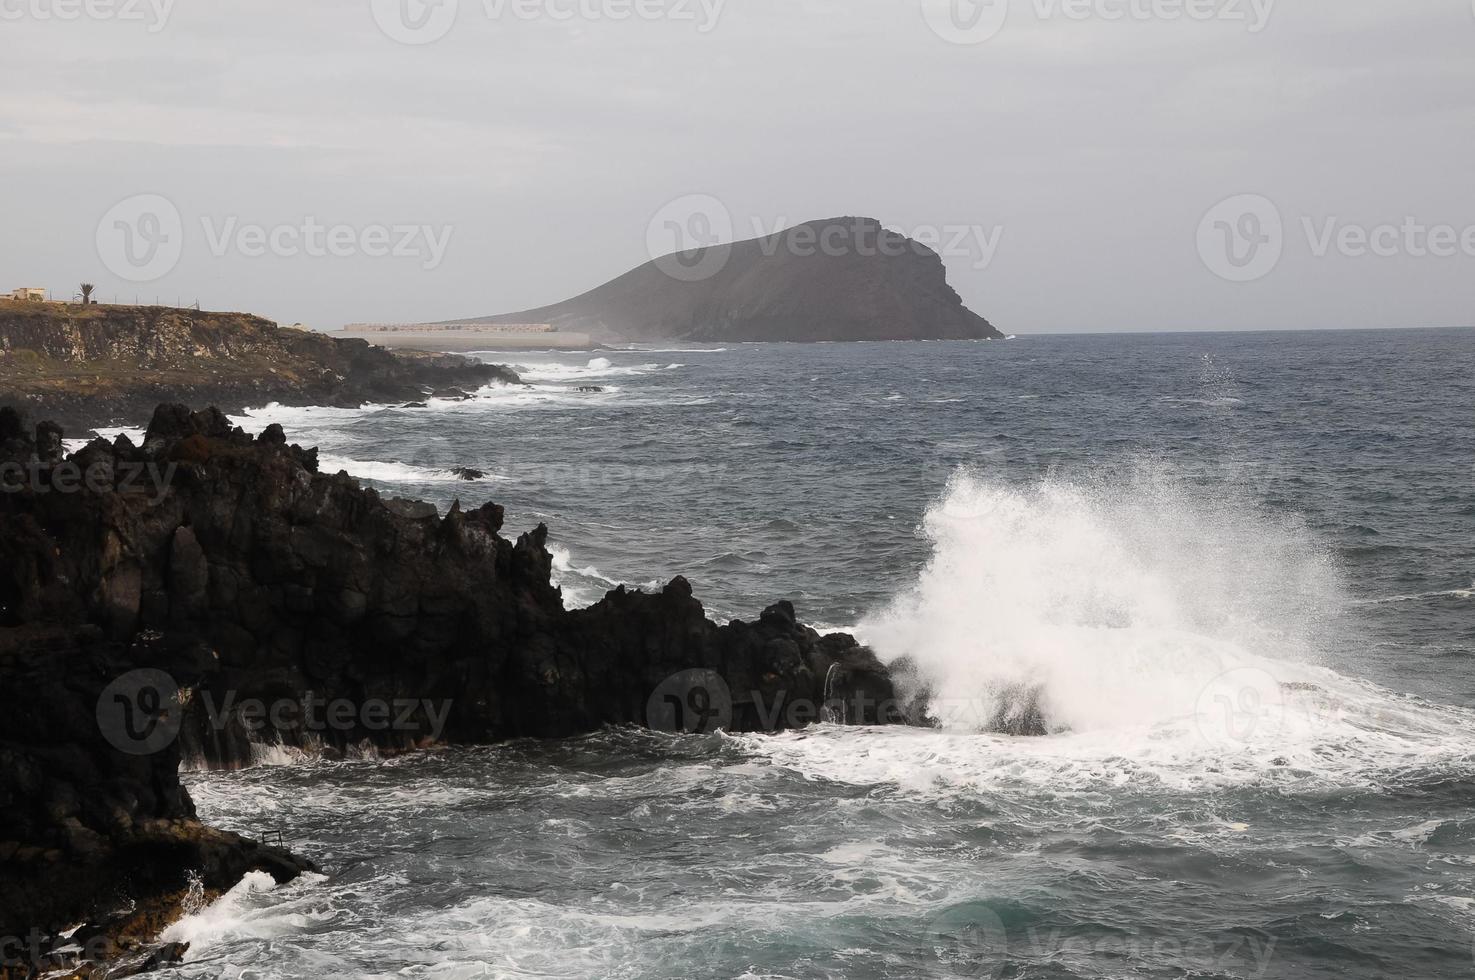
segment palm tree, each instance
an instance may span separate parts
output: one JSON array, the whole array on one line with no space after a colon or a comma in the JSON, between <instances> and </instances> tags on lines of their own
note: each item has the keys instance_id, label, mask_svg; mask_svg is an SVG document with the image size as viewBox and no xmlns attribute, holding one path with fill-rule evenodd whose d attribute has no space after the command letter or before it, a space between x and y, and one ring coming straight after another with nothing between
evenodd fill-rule
<instances>
[{"instance_id":1,"label":"palm tree","mask_svg":"<svg viewBox=\"0 0 1475 980\"><path fill-rule=\"evenodd\" d=\"M88 305L92 302L91 297L96 285L89 283L83 283L80 285L82 305Z\"/></svg>"}]
</instances>

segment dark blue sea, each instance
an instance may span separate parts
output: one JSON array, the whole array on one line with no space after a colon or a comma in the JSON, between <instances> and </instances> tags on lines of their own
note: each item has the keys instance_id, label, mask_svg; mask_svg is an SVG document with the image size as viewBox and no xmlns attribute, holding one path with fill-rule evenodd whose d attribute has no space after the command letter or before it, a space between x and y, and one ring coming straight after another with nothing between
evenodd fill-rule
<instances>
[{"instance_id":1,"label":"dark blue sea","mask_svg":"<svg viewBox=\"0 0 1475 980\"><path fill-rule=\"evenodd\" d=\"M188 776L203 818L248 833L274 827L326 872L278 889L256 877L173 928L192 944L185 977L808 978L1471 978L1475 971L1475 329L1375 332L1048 336L989 343L742 345L483 355L519 367L526 383L420 409L262 409L240 420L250 429L280 420L292 438L387 494L507 506L509 534L547 522L567 604L588 604L617 584L654 588L681 573L717 619L750 618L781 597L820 629L854 632L887 659L910 656L931 684L942 730L816 728L782 736L676 736L619 729L576 740L332 762L269 754L252 770ZM1020 687L1039 688L1050 737L990 735L983 724ZM458 481L452 467L484 470L483 480Z\"/></svg>"}]
</instances>

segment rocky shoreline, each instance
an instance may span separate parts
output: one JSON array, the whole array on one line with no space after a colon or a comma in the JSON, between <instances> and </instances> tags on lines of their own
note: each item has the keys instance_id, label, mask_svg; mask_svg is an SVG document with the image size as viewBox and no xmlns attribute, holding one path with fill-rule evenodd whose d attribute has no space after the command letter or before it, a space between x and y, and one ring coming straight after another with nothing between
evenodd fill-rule
<instances>
[{"instance_id":1,"label":"rocky shoreline","mask_svg":"<svg viewBox=\"0 0 1475 980\"><path fill-rule=\"evenodd\" d=\"M255 869L284 882L313 867L307 859L202 825L178 776L181 760L217 767L249 766L265 748L285 746L315 753L401 752L439 744L482 744L518 737L555 738L628 723L675 731L778 731L827 719L869 724L903 721L891 675L871 651L844 635L820 636L779 601L753 622L713 623L682 577L655 594L617 589L588 609L567 610L555 584L544 525L508 541L501 508L491 503L441 514L431 505L384 497L347 476L318 473L315 451L291 445L274 425L255 438L232 426L221 412L164 404L155 411L143 442L96 440L67 458L59 425L29 426L14 408L0 409L0 676L14 703L0 718L0 767L14 775L0 795L0 936L55 935L81 922L118 923L120 910L171 909L191 887L220 893Z\"/></svg>"},{"instance_id":2,"label":"rocky shoreline","mask_svg":"<svg viewBox=\"0 0 1475 980\"><path fill-rule=\"evenodd\" d=\"M232 414L273 402L296 406L319 405L342 407L421 400L428 395L462 397L488 384L520 382L515 371L460 355L386 350L360 340L345 340L298 329L285 329L257 316L159 307L0 303L0 403L20 406L80 433L100 424L137 424L149 418L158 403L182 401L197 405L214 405Z\"/></svg>"}]
</instances>

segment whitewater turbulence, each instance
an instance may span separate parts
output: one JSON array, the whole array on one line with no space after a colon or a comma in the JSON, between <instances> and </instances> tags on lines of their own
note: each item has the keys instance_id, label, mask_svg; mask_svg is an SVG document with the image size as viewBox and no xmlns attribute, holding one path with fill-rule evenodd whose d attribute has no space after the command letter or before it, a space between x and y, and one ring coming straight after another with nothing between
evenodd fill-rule
<instances>
[{"instance_id":1,"label":"whitewater turbulence","mask_svg":"<svg viewBox=\"0 0 1475 980\"><path fill-rule=\"evenodd\" d=\"M1049 732L1128 734L1215 749L1256 749L1278 760L1284 739L1309 751L1329 739L1378 732L1422 740L1460 729L1459 712L1423 706L1326 668L1320 661L1353 641L1340 616L1349 604L1335 563L1303 524L1253 506L1231 487L1205 489L1151 466L1124 475L1075 480L1051 478L1021 489L960 471L923 522L934 553L915 586L862 626L864 636L888 659L910 657L927 685L930 713L949 731L992 729L1033 711Z\"/></svg>"},{"instance_id":2,"label":"whitewater turbulence","mask_svg":"<svg viewBox=\"0 0 1475 980\"><path fill-rule=\"evenodd\" d=\"M960 472L923 524L934 553L916 586L862 628L885 657L911 656L932 686L934 715L947 727L965 728L1022 709L1037 692L1039 712L1049 729L1079 731L1164 722L1193 713L1201 693L1220 675L1243 668L1287 672L1286 681L1308 680L1295 666L1311 660L1343 599L1339 576L1302 527L1253 511L1230 495L1196 493L1159 471L1137 470L1126 478L1078 482L1050 479L1022 490Z\"/></svg>"},{"instance_id":3,"label":"whitewater turbulence","mask_svg":"<svg viewBox=\"0 0 1475 980\"><path fill-rule=\"evenodd\" d=\"M858 784L893 783L913 794L1141 787L1196 792L1215 786L1273 783L1283 789L1376 784L1425 774L1465 772L1475 748L1474 711L1435 704L1342 674L1324 664L1355 638L1340 616L1348 603L1337 568L1304 525L1265 513L1230 490L1207 491L1149 466L1123 477L1071 481L1052 477L1024 489L959 472L923 522L934 553L913 587L860 626L860 635L886 659L914 661L929 711L943 731L894 728L859 732L836 729L764 739L739 738L743 745L804 774ZM1020 738L1004 735L1022 715L1035 713L1050 737Z\"/></svg>"}]
</instances>

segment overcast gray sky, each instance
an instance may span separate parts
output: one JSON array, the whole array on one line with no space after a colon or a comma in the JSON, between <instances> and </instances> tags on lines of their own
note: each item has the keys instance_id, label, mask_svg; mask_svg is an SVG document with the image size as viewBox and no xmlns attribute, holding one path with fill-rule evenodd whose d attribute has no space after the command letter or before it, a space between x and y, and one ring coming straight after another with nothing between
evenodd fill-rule
<instances>
[{"instance_id":1,"label":"overcast gray sky","mask_svg":"<svg viewBox=\"0 0 1475 980\"><path fill-rule=\"evenodd\" d=\"M884 0L176 0L0 0L0 290L37 284L68 295L82 279L95 281L103 298L180 300L315 325L466 317L552 303L602 283L686 236L753 235L816 217L862 214L935 241L964 300L1007 332L1452 325L1475 323L1475 11L1470 0L1102 0Z\"/></svg>"}]
</instances>

